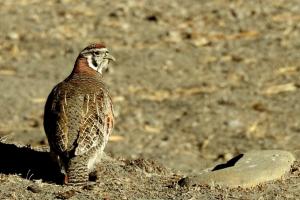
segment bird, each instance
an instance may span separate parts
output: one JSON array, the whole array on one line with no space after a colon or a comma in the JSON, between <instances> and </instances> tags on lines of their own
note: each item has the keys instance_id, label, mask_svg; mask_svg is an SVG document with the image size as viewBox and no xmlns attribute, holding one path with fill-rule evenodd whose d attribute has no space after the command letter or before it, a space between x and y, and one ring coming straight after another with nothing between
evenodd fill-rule
<instances>
[{"instance_id":1,"label":"bird","mask_svg":"<svg viewBox=\"0 0 300 200\"><path fill-rule=\"evenodd\" d=\"M44 128L50 148L51 157L55 159L60 169L60 172L64 175L63 184L72 185L81 185L89 183L89 175L95 168L95 164L100 160L104 153L103 152L114 125L114 115L112 99L110 95L107 87L103 80L103 72L108 69L109 63L116 60L103 43L94 43L89 45L80 52L76 60L72 71L68 77L53 88L48 97L45 105L44 114Z\"/></svg>"}]
</instances>

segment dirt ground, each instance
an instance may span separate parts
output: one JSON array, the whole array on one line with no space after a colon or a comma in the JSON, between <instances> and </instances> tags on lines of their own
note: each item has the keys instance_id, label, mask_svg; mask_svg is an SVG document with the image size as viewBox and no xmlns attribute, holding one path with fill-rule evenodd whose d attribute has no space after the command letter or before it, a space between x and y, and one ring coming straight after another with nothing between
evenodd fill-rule
<instances>
[{"instance_id":1,"label":"dirt ground","mask_svg":"<svg viewBox=\"0 0 300 200\"><path fill-rule=\"evenodd\" d=\"M116 118L116 125L106 151L108 156L99 167L95 186L84 188L57 185L49 163L48 154L25 147L1 144L0 199L187 199L300 199L300 102L300 0L283 1L259 0L248 1L236 0L192 0L154 1L138 0L126 1L106 0L102 1L58 0L52 1L36 0L4 1L0 3L0 135L5 142L36 147L48 146L42 125L44 103L52 87L68 75L80 50L92 42L103 41L117 60L104 76L114 101ZM198 173L206 168L225 161L240 153L261 149L283 149L295 153L298 161L284 179L247 189L233 189L200 185L187 188L179 182L182 177ZM8 161L14 166L5 166Z\"/></svg>"}]
</instances>

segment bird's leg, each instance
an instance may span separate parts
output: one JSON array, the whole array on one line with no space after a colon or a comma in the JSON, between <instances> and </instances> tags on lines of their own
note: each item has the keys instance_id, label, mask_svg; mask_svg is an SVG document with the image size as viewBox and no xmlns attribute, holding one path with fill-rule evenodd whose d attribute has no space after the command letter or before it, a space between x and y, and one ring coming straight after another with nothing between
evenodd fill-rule
<instances>
[{"instance_id":1,"label":"bird's leg","mask_svg":"<svg viewBox=\"0 0 300 200\"><path fill-rule=\"evenodd\" d=\"M65 173L64 178L64 184L66 184L66 185L69 183L68 180L69 182L68 177Z\"/></svg>"}]
</instances>

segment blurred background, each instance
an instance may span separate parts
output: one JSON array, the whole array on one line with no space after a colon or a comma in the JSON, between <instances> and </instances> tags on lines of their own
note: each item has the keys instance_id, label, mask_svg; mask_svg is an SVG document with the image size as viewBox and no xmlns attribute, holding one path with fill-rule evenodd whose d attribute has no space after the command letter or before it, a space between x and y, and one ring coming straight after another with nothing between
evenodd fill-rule
<instances>
[{"instance_id":1,"label":"blurred background","mask_svg":"<svg viewBox=\"0 0 300 200\"><path fill-rule=\"evenodd\" d=\"M47 145L42 122L45 101L53 86L63 80L71 71L75 60L81 49L93 42L104 42L118 61L112 64L109 72L104 75L115 105L116 123L114 131L106 150L107 154L117 158L148 158L156 160L168 167L190 173L194 173L217 162L225 161L237 154L256 149L281 149L293 151L300 150L300 95L299 91L300 83L300 5L298 0L259 1L225 0L154 1L138 0L126 1L58 0L54 1L34 0L0 1L0 136L13 143L29 144L34 146Z\"/></svg>"}]
</instances>

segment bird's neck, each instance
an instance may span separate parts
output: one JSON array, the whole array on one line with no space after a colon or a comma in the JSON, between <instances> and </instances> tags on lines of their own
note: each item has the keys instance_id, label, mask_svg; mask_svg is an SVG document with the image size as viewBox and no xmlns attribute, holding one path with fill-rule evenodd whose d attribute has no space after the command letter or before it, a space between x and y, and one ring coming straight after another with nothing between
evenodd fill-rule
<instances>
[{"instance_id":1,"label":"bird's neck","mask_svg":"<svg viewBox=\"0 0 300 200\"><path fill-rule=\"evenodd\" d=\"M102 77L102 74L101 74L95 70L90 67L89 66L87 59L87 58L79 56L77 58L72 72L70 76L77 75L84 75L96 77Z\"/></svg>"}]
</instances>

